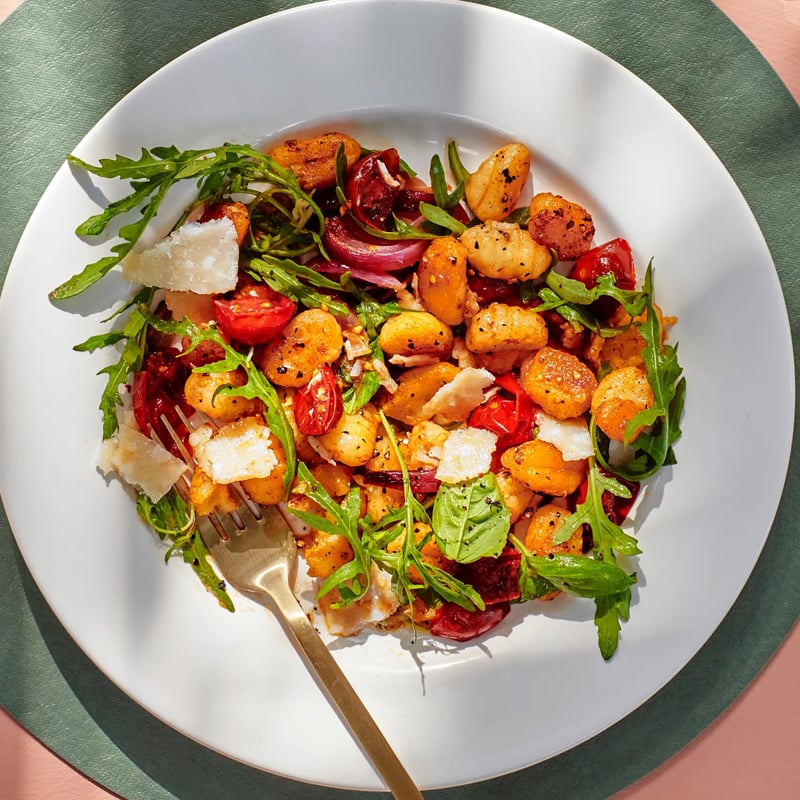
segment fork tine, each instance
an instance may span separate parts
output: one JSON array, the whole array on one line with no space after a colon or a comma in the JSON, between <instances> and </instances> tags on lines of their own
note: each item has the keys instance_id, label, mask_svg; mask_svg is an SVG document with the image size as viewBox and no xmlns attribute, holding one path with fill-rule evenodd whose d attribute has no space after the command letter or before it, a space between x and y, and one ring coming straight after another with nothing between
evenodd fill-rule
<instances>
[{"instance_id":1,"label":"fork tine","mask_svg":"<svg viewBox=\"0 0 800 800\"><path fill-rule=\"evenodd\" d=\"M184 462L192 475L197 465L196 461L167 417L162 413L160 420L175 446L178 450ZM216 513L213 512L207 516L209 522L221 540L226 542L229 538L229 534L222 521ZM176 489L181 495L185 501L189 500L190 479L184 474L176 485ZM244 524L237 513L233 512L231 516L236 525L240 530L244 530ZM165 448L165 444L160 438L157 432L151 425L150 432L152 438ZM181 411L182 420L191 429L191 425Z\"/></svg>"}]
</instances>

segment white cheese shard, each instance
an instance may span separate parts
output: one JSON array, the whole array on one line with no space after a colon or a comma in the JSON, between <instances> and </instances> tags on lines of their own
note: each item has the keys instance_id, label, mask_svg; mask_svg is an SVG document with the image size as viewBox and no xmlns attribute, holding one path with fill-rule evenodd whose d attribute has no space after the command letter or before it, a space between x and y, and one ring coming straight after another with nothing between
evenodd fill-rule
<instances>
[{"instance_id":1,"label":"white cheese shard","mask_svg":"<svg viewBox=\"0 0 800 800\"><path fill-rule=\"evenodd\" d=\"M339 608L332 608L332 603L339 599L338 593L332 592L319 598L318 604L330 633L337 636L352 636L358 633L367 625L382 621L393 614L399 607L399 600L391 588L391 576L372 564L370 575L370 585L364 596L352 604Z\"/></svg>"},{"instance_id":2,"label":"white cheese shard","mask_svg":"<svg viewBox=\"0 0 800 800\"><path fill-rule=\"evenodd\" d=\"M477 428L466 427L451 431L442 448L441 458L435 477L447 484L455 484L476 478L490 471L492 462L492 457L496 447L498 437L493 432Z\"/></svg>"},{"instance_id":3,"label":"white cheese shard","mask_svg":"<svg viewBox=\"0 0 800 800\"><path fill-rule=\"evenodd\" d=\"M132 412L126 408L121 408L118 413L119 427L112 437L103 441L97 456L97 466L105 476L115 472L128 484L143 491L153 503L158 502L170 489L187 468L183 461L175 457L159 444L142 434L136 427Z\"/></svg>"},{"instance_id":4,"label":"white cheese shard","mask_svg":"<svg viewBox=\"0 0 800 800\"><path fill-rule=\"evenodd\" d=\"M441 387L423 407L421 411L421 416L428 419L434 417L438 417L444 420L454 421L466 419L470 412L484 401L484 389L494 383L495 377L490 371L480 368L467 367L463 369L450 381Z\"/></svg>"},{"instance_id":5,"label":"white cheese shard","mask_svg":"<svg viewBox=\"0 0 800 800\"><path fill-rule=\"evenodd\" d=\"M186 223L164 239L143 250L130 252L122 261L122 275L132 283L178 291L190 291L200 294L224 293L235 288L238 274L239 249L235 227L230 219L222 218L202 223L194 222Z\"/></svg>"},{"instance_id":6,"label":"white cheese shard","mask_svg":"<svg viewBox=\"0 0 800 800\"><path fill-rule=\"evenodd\" d=\"M272 446L270 429L253 417L246 417L224 426L215 432L209 424L202 425L190 434L189 441L199 466L210 478L214 483L227 484L248 479L268 477L279 463Z\"/></svg>"},{"instance_id":7,"label":"white cheese shard","mask_svg":"<svg viewBox=\"0 0 800 800\"><path fill-rule=\"evenodd\" d=\"M565 461L575 461L584 459L593 455L594 449L586 420L582 417L564 420L559 420L548 415L542 411L538 411L535 418L538 431L538 438L557 447Z\"/></svg>"}]
</instances>

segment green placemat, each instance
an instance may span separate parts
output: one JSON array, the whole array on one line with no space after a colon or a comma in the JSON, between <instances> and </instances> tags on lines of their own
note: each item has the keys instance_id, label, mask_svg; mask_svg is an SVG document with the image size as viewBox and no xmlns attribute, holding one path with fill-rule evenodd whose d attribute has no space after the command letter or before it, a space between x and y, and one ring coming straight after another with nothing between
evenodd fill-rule
<instances>
[{"instance_id":1,"label":"green placemat","mask_svg":"<svg viewBox=\"0 0 800 800\"><path fill-rule=\"evenodd\" d=\"M800 290L795 263L800 247L797 182L800 172L800 109L767 63L737 29L707 0L496 0L488 4L525 14L582 39L635 72L682 112L718 154L742 190L765 235L780 276L792 322L795 353L800 352L795 323L800 313ZM27 0L0 28L0 276L4 276L27 218L66 154L116 101L161 65L213 35L254 18L301 3L282 0L212 2L208 0ZM5 601L0 605L0 703L38 738L89 777L129 800L203 800L207 798L328 800L377 796L302 785L250 769L200 747L151 717L110 683L78 649L50 611L21 560L4 516L0 513L0 583ZM800 607L800 582L781 578L800 572L800 548L795 547L794 524L800 513L798 442L794 443L785 496L763 553L740 599L704 648L674 680L646 704L606 732L572 751L529 769L482 784L425 794L440 800L470 800L533 796L591 800L609 797L664 762L711 723L753 679L797 620Z\"/></svg>"}]
</instances>

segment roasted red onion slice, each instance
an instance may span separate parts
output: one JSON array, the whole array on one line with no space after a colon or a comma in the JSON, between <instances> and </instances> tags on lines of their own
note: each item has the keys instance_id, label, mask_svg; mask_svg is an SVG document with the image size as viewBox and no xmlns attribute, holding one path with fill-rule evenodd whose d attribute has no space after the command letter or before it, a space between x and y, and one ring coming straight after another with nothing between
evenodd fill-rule
<instances>
[{"instance_id":1,"label":"roasted red onion slice","mask_svg":"<svg viewBox=\"0 0 800 800\"><path fill-rule=\"evenodd\" d=\"M441 481L435 477L435 469L412 471L408 472L411 489L415 492L430 494L438 491ZM392 488L403 489L403 479L401 470L387 470L385 471L366 471L363 476L366 483Z\"/></svg>"},{"instance_id":2,"label":"roasted red onion slice","mask_svg":"<svg viewBox=\"0 0 800 800\"><path fill-rule=\"evenodd\" d=\"M322 274L340 275L348 271L353 279L363 281L384 288L398 290L406 287L406 282L399 280L392 275L381 271L366 270L350 267L335 261L329 261L321 257L317 257L308 262L307 266Z\"/></svg>"},{"instance_id":3,"label":"roasted red onion slice","mask_svg":"<svg viewBox=\"0 0 800 800\"><path fill-rule=\"evenodd\" d=\"M327 253L335 260L347 266L372 271L393 271L414 265L420 259L428 244L426 239L411 239L395 241L386 240L368 235L354 222L347 217L333 217L327 219L323 241Z\"/></svg>"}]
</instances>

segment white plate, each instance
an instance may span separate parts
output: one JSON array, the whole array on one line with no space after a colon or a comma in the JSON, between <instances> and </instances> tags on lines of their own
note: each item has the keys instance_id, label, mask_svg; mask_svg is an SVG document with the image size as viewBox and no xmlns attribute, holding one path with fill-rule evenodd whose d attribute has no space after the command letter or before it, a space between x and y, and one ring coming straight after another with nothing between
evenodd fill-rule
<instances>
[{"instance_id":1,"label":"white plate","mask_svg":"<svg viewBox=\"0 0 800 800\"><path fill-rule=\"evenodd\" d=\"M258 142L296 127L346 127L371 147L392 143L423 173L448 136L478 154L509 138L524 141L533 149L536 188L568 192L595 212L599 242L616 235L628 237L640 266L655 258L657 298L679 321L674 330L689 387L678 465L649 486L636 520L642 550L633 612L614 660L605 664L598 653L590 601L557 600L538 614L519 607L492 635L467 645L444 647L398 635L376 635L335 643L335 655L419 783L428 788L471 782L526 767L563 751L612 726L668 682L706 641L735 601L763 546L780 496L789 456L794 400L789 327L776 272L752 214L722 164L682 117L635 76L582 43L528 19L462 2L356 0L308 6L261 19L210 41L156 73L102 119L75 151L89 161L164 143L193 148L228 141ZM27 228L10 269L0 305L2 449L0 483L9 519L27 564L51 607L82 649L109 678L151 713L198 742L254 766L299 779L339 787L380 788L378 781L266 611L242 602L234 616L223 611L178 561L164 567L162 547L138 521L129 498L115 481L107 485L93 467L101 429L97 406L107 354L75 354L70 347L98 330L108 304L126 293L116 280L59 309L46 298L49 290L100 254L71 233L78 222L96 210L95 199L123 188L104 181L97 189L63 167L47 190Z\"/></svg>"}]
</instances>

